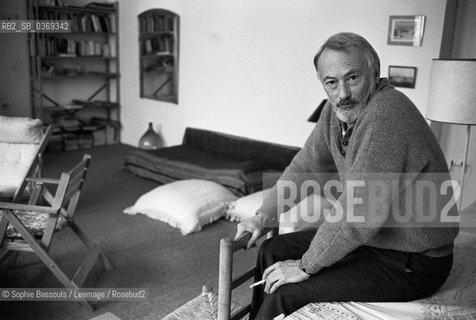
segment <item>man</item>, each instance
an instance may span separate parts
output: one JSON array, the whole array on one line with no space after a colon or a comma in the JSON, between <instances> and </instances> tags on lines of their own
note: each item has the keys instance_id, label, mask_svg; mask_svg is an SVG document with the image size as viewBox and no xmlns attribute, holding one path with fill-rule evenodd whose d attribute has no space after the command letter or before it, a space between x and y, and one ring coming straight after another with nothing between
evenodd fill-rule
<instances>
[{"instance_id":1,"label":"man","mask_svg":"<svg viewBox=\"0 0 476 320\"><path fill-rule=\"evenodd\" d=\"M285 195L279 187L281 181L292 181L299 185L309 176L323 186L330 181L329 174L337 174L343 186L337 189L336 205L328 216L341 219L325 219L319 228L282 235L266 240L258 253L256 281L266 279L265 285L254 288L250 319L272 319L281 314L287 315L310 302L341 301L408 301L425 297L435 292L445 281L452 266L453 241L458 231L457 213L452 196L452 189L445 183L450 179L446 162L440 147L425 120L411 101L380 76L380 60L372 46L361 36L351 33L341 33L330 37L319 50L314 59L317 74L329 99L316 126L303 147L285 171L277 184L265 198L256 216L238 224L236 238L240 237L246 232L252 233L248 248L272 225L276 225L280 213L279 200ZM423 186L438 193L425 195ZM441 218L445 204L447 216L445 220Z\"/></svg>"}]
</instances>

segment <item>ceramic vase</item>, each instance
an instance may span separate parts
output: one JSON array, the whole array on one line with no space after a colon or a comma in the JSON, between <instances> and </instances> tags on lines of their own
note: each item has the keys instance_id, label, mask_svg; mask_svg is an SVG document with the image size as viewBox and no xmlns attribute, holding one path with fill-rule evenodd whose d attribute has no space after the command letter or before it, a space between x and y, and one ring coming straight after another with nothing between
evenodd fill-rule
<instances>
[{"instance_id":1,"label":"ceramic vase","mask_svg":"<svg viewBox=\"0 0 476 320\"><path fill-rule=\"evenodd\" d=\"M156 132L154 131L152 122L150 122L146 131L141 137L139 141L139 147L140 149L149 150L155 150L161 147L162 143L160 135Z\"/></svg>"}]
</instances>

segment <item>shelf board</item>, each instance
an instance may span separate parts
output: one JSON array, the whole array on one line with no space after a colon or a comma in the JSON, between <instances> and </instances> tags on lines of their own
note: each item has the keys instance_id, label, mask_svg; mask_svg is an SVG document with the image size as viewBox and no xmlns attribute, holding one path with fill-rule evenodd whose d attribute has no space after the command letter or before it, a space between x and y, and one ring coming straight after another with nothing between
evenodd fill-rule
<instances>
[{"instance_id":1,"label":"shelf board","mask_svg":"<svg viewBox=\"0 0 476 320\"><path fill-rule=\"evenodd\" d=\"M174 35L174 31L157 31L155 32L141 32L140 37L140 39L145 39L156 36L172 36Z\"/></svg>"},{"instance_id":2,"label":"shelf board","mask_svg":"<svg viewBox=\"0 0 476 320\"><path fill-rule=\"evenodd\" d=\"M43 110L46 112L50 113L63 112L76 112L80 110L90 109L94 108L99 109L115 109L119 108L119 104L114 102L102 102L105 104L101 104L100 102L90 101L92 102L85 102L84 104L62 105L56 105L58 106L51 105L47 106L43 106Z\"/></svg>"},{"instance_id":3,"label":"shelf board","mask_svg":"<svg viewBox=\"0 0 476 320\"><path fill-rule=\"evenodd\" d=\"M85 74L65 75L42 75L40 76L44 79L66 79L85 78L119 78L119 74L115 73L105 74L98 74L92 73L94 74Z\"/></svg>"},{"instance_id":4,"label":"shelf board","mask_svg":"<svg viewBox=\"0 0 476 320\"><path fill-rule=\"evenodd\" d=\"M154 73L173 73L176 71L172 68L161 68L163 69L159 69L155 70L156 69L150 70L143 70L143 72L147 74Z\"/></svg>"},{"instance_id":5,"label":"shelf board","mask_svg":"<svg viewBox=\"0 0 476 320\"><path fill-rule=\"evenodd\" d=\"M177 103L177 98L171 95L167 96L159 96L161 95L156 96L143 94L142 93L141 98L143 98L150 99L158 101L162 101L169 102Z\"/></svg>"},{"instance_id":6,"label":"shelf board","mask_svg":"<svg viewBox=\"0 0 476 320\"><path fill-rule=\"evenodd\" d=\"M75 36L79 36L83 35L92 36L92 35L99 36L116 36L118 32L103 32L85 31L73 31L69 32L55 33L53 32L49 33L45 33L46 36L51 37L57 37Z\"/></svg>"},{"instance_id":7,"label":"shelf board","mask_svg":"<svg viewBox=\"0 0 476 320\"><path fill-rule=\"evenodd\" d=\"M41 60L74 60L78 59L91 60L113 60L117 59L116 57L112 57L94 56L40 56Z\"/></svg>"},{"instance_id":8,"label":"shelf board","mask_svg":"<svg viewBox=\"0 0 476 320\"><path fill-rule=\"evenodd\" d=\"M66 6L55 6L43 5L39 5L38 8L41 9L51 11L64 11L78 13L102 13L104 14L115 13L116 11L115 7L107 8L96 8L88 7Z\"/></svg>"},{"instance_id":9,"label":"shelf board","mask_svg":"<svg viewBox=\"0 0 476 320\"><path fill-rule=\"evenodd\" d=\"M149 54L141 55L141 58L145 58L149 59L152 58L169 57L173 58L174 56L174 54L169 52L165 53L165 52L163 53Z\"/></svg>"}]
</instances>

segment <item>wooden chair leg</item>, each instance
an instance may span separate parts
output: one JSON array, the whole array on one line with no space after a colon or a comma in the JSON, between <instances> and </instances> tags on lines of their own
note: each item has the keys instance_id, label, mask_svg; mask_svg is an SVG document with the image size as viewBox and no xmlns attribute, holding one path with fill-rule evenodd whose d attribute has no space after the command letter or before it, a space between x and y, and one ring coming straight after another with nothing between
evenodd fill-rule
<instances>
[{"instance_id":1,"label":"wooden chair leg","mask_svg":"<svg viewBox=\"0 0 476 320\"><path fill-rule=\"evenodd\" d=\"M51 259L47 251L43 247L30 233L17 217L10 211L6 211L6 213L10 222L17 230L22 236L22 237L28 244L40 259L56 277L66 288L79 289L79 287L72 281L69 278L61 269L56 263L55 261ZM85 300L81 300L80 303L85 306L92 311L94 311L94 307L89 301Z\"/></svg>"},{"instance_id":2,"label":"wooden chair leg","mask_svg":"<svg viewBox=\"0 0 476 320\"><path fill-rule=\"evenodd\" d=\"M102 263L105 270L113 270L114 268L111 262L110 261L95 243L90 240L74 221L72 221L70 226L73 231L77 236L85 245L90 251L97 250Z\"/></svg>"}]
</instances>

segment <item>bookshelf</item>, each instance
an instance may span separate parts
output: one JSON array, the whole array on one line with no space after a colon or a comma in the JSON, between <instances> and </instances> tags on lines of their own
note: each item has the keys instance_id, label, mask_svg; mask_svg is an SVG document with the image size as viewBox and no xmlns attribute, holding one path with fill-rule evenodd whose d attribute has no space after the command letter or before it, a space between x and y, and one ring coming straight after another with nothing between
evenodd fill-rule
<instances>
[{"instance_id":1,"label":"bookshelf","mask_svg":"<svg viewBox=\"0 0 476 320\"><path fill-rule=\"evenodd\" d=\"M46 123L54 123L55 131L52 140L60 142L62 149L71 149L120 142L120 84L119 61L118 2L92 2L84 6L68 6L61 0L27 0L28 19L53 21L66 20L70 22L71 32L37 32L29 35L30 63L33 109L33 116L40 118Z\"/></svg>"},{"instance_id":2,"label":"bookshelf","mask_svg":"<svg viewBox=\"0 0 476 320\"><path fill-rule=\"evenodd\" d=\"M160 9L151 9L141 13L138 17L139 21L139 39L140 61L140 96L144 98L175 103L178 103L178 85L179 45L179 16L171 11Z\"/></svg>"}]
</instances>

